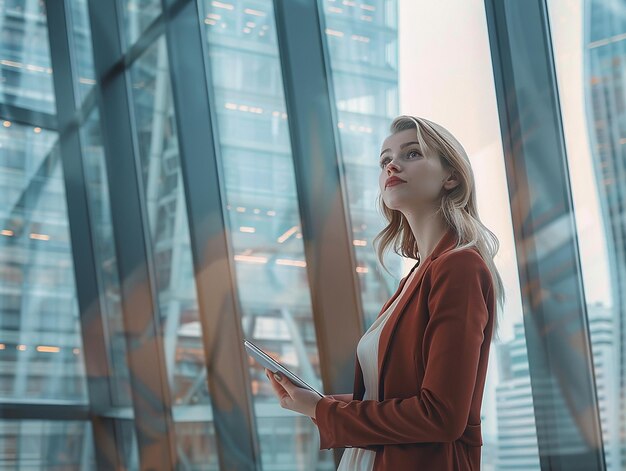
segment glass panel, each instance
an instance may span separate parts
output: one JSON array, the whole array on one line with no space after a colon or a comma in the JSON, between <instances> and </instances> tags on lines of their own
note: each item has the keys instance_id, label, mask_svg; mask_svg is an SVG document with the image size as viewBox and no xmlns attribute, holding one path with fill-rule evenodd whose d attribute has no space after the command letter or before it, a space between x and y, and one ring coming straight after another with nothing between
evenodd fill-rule
<instances>
[{"instance_id":1,"label":"glass panel","mask_svg":"<svg viewBox=\"0 0 626 471\"><path fill-rule=\"evenodd\" d=\"M1 420L0 427L0 469L6 470L35 471L53 471L74 469L78 470L97 469L94 459L93 441L91 423L86 422L23 420Z\"/></svg>"},{"instance_id":2,"label":"glass panel","mask_svg":"<svg viewBox=\"0 0 626 471\"><path fill-rule=\"evenodd\" d=\"M86 399L85 376L80 330L61 161L55 143L58 134L37 128L4 121L0 131L0 249L0 380L0 400L41 402L50 399L84 403Z\"/></svg>"},{"instance_id":3,"label":"glass panel","mask_svg":"<svg viewBox=\"0 0 626 471\"><path fill-rule=\"evenodd\" d=\"M185 464L184 469L196 471L213 471L219 469L218 454L216 449L214 425L212 420L203 422L177 422L176 428L178 447L178 452L180 461Z\"/></svg>"},{"instance_id":4,"label":"glass panel","mask_svg":"<svg viewBox=\"0 0 626 471\"><path fill-rule=\"evenodd\" d=\"M140 469L139 464L138 446L136 438L135 427L135 423L131 420L118 420L116 423L116 433L117 431L116 442L119 450L121 450L121 456L124 461L122 469L133 470ZM128 413L132 416L132 410Z\"/></svg>"},{"instance_id":5,"label":"glass panel","mask_svg":"<svg viewBox=\"0 0 626 471\"><path fill-rule=\"evenodd\" d=\"M208 39L208 50L217 119L221 162L224 172L223 184L234 256L236 278L242 311L243 334L288 365L314 387L321 387L319 361L301 232L298 203L274 19L273 3L269 0L217 2L203 0L201 12ZM261 449L262 468L266 470L290 469L295 470L334 469L332 450L319 450L317 426L308 418L281 408L261 367L249 358L252 391Z\"/></svg>"},{"instance_id":6,"label":"glass panel","mask_svg":"<svg viewBox=\"0 0 626 471\"><path fill-rule=\"evenodd\" d=\"M112 388L112 406L132 406L129 373L126 361L126 348L120 296L120 289L109 201L109 193L103 146L101 140L100 117L96 108L90 115L80 130L81 144L90 220L92 232L99 290L101 294L101 308L104 316L107 335L106 344L110 351L110 364Z\"/></svg>"},{"instance_id":7,"label":"glass panel","mask_svg":"<svg viewBox=\"0 0 626 471\"><path fill-rule=\"evenodd\" d=\"M500 245L494 261L504 282L506 301L498 318L500 339L492 341L481 415L483 443L481 469L540 471L540 467L527 352L524 331L521 297L512 221L497 107L484 2L480 0L457 2L452 0L416 5L412 2L401 0L399 9L400 27L399 35L400 69L400 114L409 114L418 110L419 114L444 126L458 138L468 154L473 170L478 211L482 223L496 235ZM433 43L426 40L436 36L443 40ZM454 33L441 35L442 30L450 31L452 24ZM415 27L415 18L420 18L420 28Z\"/></svg>"},{"instance_id":8,"label":"glass panel","mask_svg":"<svg viewBox=\"0 0 626 471\"><path fill-rule=\"evenodd\" d=\"M122 0L124 21L123 22L124 32L123 36L127 47L133 45L147 28L161 13L161 0Z\"/></svg>"},{"instance_id":9,"label":"glass panel","mask_svg":"<svg viewBox=\"0 0 626 471\"><path fill-rule=\"evenodd\" d=\"M0 32L2 39L0 43L0 102L33 110L51 113L55 113L55 101L53 88L46 15L44 1L26 2L18 0L0 0Z\"/></svg>"},{"instance_id":10,"label":"glass panel","mask_svg":"<svg viewBox=\"0 0 626 471\"><path fill-rule=\"evenodd\" d=\"M385 221L375 207L380 169L377 165L382 143L389 134L389 125L397 114L415 115L435 121L450 130L461 142L469 155L476 181L476 193L481 220L500 240L500 250L494 259L505 284L507 301L500 316L501 340L492 343L481 417L483 442L481 468L540 470L527 356L522 318L522 310L511 218L504 165L484 5L483 0L426 2L378 0L363 2L343 2L321 0L326 21L326 34L331 60L331 75L335 91L339 133L347 184L357 260L360 267L367 328L375 319L381 307L397 287L397 279L387 282L377 261L371 242ZM401 269L397 255L391 253L389 263L400 277L416 261L407 259Z\"/></svg>"},{"instance_id":11,"label":"glass panel","mask_svg":"<svg viewBox=\"0 0 626 471\"><path fill-rule=\"evenodd\" d=\"M337 122L353 233L353 245L355 253L365 319L364 328L369 328L376 318L382 306L396 290L397 281L402 275L402 260L395 255L386 258L385 262L393 277L381 267L372 244L374 237L387 225L375 206L378 192L378 157L391 120L398 114L398 45L397 0L380 0L364 2L341 2L326 0L319 0L323 7L326 26L325 33L331 64L331 79L334 87Z\"/></svg>"},{"instance_id":12,"label":"glass panel","mask_svg":"<svg viewBox=\"0 0 626 471\"><path fill-rule=\"evenodd\" d=\"M168 66L166 45L163 36L132 65L131 76L134 111L141 162L141 173L154 261L159 308L164 323L163 336L166 364L174 405L195 405L198 415L210 406L210 402L199 318L187 216ZM187 456L192 462L201 461L207 457ZM177 436L180 444L186 439L182 430ZM186 447L190 451L202 452L201 449Z\"/></svg>"},{"instance_id":13,"label":"glass panel","mask_svg":"<svg viewBox=\"0 0 626 471\"><path fill-rule=\"evenodd\" d=\"M96 82L93 60L91 36L90 25L88 15L87 0L71 0L67 2L70 16L69 20L71 29L70 34L72 49L72 58L74 62L74 72L79 75L74 79L78 84L78 88L76 98L78 107L80 105Z\"/></svg>"},{"instance_id":14,"label":"glass panel","mask_svg":"<svg viewBox=\"0 0 626 471\"><path fill-rule=\"evenodd\" d=\"M579 245L599 409L607 470L614 471L623 469L620 451L624 449L626 439L621 431L626 423L626 403L624 358L625 330L619 327L626 315L626 224L626 98L625 94L626 58L626 5L620 1L596 0L585 2L584 9L577 0L548 0L548 7L568 161L568 167L576 219L577 240Z\"/></svg>"}]
</instances>

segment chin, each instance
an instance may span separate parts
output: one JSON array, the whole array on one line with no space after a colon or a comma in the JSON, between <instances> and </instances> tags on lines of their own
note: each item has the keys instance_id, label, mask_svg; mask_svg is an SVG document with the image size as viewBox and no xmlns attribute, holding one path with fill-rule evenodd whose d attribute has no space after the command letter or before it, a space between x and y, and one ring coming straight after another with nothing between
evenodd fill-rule
<instances>
[{"instance_id":1,"label":"chin","mask_svg":"<svg viewBox=\"0 0 626 471\"><path fill-rule=\"evenodd\" d=\"M398 201L394 199L395 200L389 201L384 201L385 204L389 209L401 211L406 205L402 201Z\"/></svg>"}]
</instances>

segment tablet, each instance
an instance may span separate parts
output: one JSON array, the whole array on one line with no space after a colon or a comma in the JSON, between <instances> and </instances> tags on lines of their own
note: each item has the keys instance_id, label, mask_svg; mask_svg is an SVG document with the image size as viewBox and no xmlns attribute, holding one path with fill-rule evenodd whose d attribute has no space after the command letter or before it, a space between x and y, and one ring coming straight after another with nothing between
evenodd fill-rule
<instances>
[{"instance_id":1,"label":"tablet","mask_svg":"<svg viewBox=\"0 0 626 471\"><path fill-rule=\"evenodd\" d=\"M272 358L250 341L244 339L244 345L248 354L254 358L257 362L268 369L273 372L281 372L297 386L314 392L321 397L325 396L318 391L281 364Z\"/></svg>"}]
</instances>

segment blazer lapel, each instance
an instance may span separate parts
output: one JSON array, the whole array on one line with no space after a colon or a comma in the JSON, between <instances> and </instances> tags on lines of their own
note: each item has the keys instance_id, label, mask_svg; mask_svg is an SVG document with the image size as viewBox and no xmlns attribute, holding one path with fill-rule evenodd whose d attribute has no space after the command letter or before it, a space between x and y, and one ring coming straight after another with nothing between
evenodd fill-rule
<instances>
[{"instance_id":1,"label":"blazer lapel","mask_svg":"<svg viewBox=\"0 0 626 471\"><path fill-rule=\"evenodd\" d=\"M360 400L364 397L365 389L363 374L357 353L355 353L356 372L355 376L353 393L353 397ZM404 286L414 270L418 267L417 262L411 269L408 275L403 278L395 292L386 302L382 307L377 316L377 318L386 311L389 306L397 297L401 293Z\"/></svg>"},{"instance_id":2,"label":"blazer lapel","mask_svg":"<svg viewBox=\"0 0 626 471\"><path fill-rule=\"evenodd\" d=\"M388 351L395 328L401 316L405 311L408 302L418 290L426 270L435 259L444 252L452 248L456 245L457 239L456 234L453 228L448 228L430 255L425 259L423 264L417 268L418 271L410 281L406 291L402 296L393 312L387 320L380 334L379 344L378 359L379 401L383 398L382 378L383 369ZM385 311L401 292L409 277L407 277L399 287L397 293L386 303L380 313ZM417 267L414 266L410 273Z\"/></svg>"}]
</instances>

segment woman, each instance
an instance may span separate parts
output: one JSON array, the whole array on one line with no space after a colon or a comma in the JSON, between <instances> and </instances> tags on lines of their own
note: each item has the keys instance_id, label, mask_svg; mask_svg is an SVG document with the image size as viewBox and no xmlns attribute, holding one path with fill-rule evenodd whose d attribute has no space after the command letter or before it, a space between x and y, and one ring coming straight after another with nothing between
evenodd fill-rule
<instances>
[{"instance_id":1,"label":"woman","mask_svg":"<svg viewBox=\"0 0 626 471\"><path fill-rule=\"evenodd\" d=\"M384 249L392 244L395 252L418 261L383 307L377 318L357 344L354 393L321 397L297 387L286 378L267 374L282 407L307 415L316 423L320 436L320 449L346 447L338 470L480 470L482 439L480 413L491 339L497 330L496 302L504 303L503 284L493 260L499 248L498 238L483 225L478 217L473 173L465 150L449 131L428 119L400 115L393 122L382 147L379 182L382 198L381 209L389 223L373 242L381 240L376 253L382 265Z\"/></svg>"}]
</instances>

